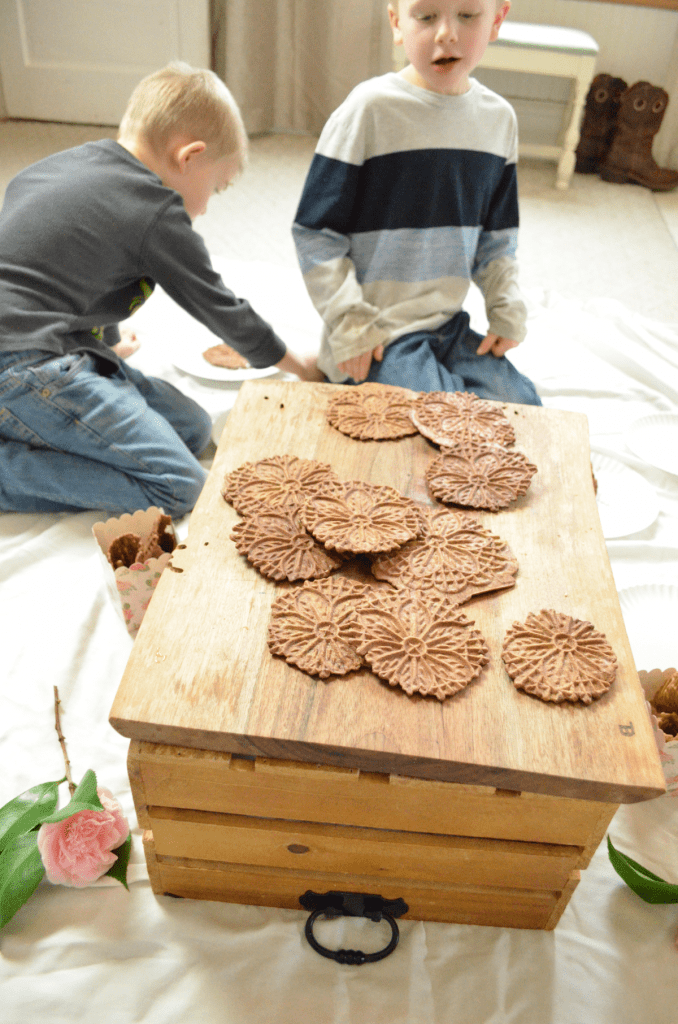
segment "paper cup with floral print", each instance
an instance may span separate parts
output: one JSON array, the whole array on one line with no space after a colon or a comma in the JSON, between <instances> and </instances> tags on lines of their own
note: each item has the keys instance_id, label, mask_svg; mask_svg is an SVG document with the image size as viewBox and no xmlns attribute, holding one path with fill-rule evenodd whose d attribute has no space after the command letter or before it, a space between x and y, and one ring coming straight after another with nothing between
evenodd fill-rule
<instances>
[{"instance_id":1,"label":"paper cup with floral print","mask_svg":"<svg viewBox=\"0 0 678 1024\"><path fill-rule=\"evenodd\" d=\"M170 560L172 552L164 552L160 555L114 569L108 557L110 546L117 538L131 534L139 537L143 547L150 540L159 518L164 514L163 509L154 506L94 524L92 531L98 546L102 566L108 590L116 608L121 617L130 636L135 638L160 577ZM166 532L176 541L171 523Z\"/></svg>"},{"instance_id":2,"label":"paper cup with floral print","mask_svg":"<svg viewBox=\"0 0 678 1024\"><path fill-rule=\"evenodd\" d=\"M647 707L651 718L669 796L678 797L678 738L664 733L659 727L657 719L649 703L663 684L676 672L676 668L669 668L665 670L655 669L648 671L639 671L639 678L648 702Z\"/></svg>"}]
</instances>

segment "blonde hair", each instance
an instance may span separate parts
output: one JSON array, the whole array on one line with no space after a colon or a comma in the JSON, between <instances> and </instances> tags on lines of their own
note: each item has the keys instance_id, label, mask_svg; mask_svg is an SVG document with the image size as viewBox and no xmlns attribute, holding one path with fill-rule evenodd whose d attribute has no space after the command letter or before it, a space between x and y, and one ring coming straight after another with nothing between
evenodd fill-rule
<instances>
[{"instance_id":1,"label":"blonde hair","mask_svg":"<svg viewBox=\"0 0 678 1024\"><path fill-rule=\"evenodd\" d=\"M247 159L248 138L239 109L230 91L212 70L194 68L184 62L177 61L147 76L138 83L131 96L119 127L118 138L141 139L159 156L164 156L172 138L177 137L205 141L210 157L217 159L239 153L241 170Z\"/></svg>"},{"instance_id":2,"label":"blonde hair","mask_svg":"<svg viewBox=\"0 0 678 1024\"><path fill-rule=\"evenodd\" d=\"M394 10L397 14L399 12L400 0L389 0L389 4ZM495 0L495 9L498 11L505 1L506 0Z\"/></svg>"}]
</instances>

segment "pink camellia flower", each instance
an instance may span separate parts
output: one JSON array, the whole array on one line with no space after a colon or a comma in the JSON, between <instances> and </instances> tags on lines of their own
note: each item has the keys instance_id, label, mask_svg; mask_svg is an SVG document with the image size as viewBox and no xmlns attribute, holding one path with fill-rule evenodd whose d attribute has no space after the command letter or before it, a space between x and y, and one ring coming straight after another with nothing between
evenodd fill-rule
<instances>
[{"instance_id":1,"label":"pink camellia flower","mask_svg":"<svg viewBox=\"0 0 678 1024\"><path fill-rule=\"evenodd\" d=\"M47 879L53 883L74 887L85 887L90 885L109 870L118 857L112 851L123 844L129 833L129 825L122 813L120 805L109 790L103 787L97 787L97 793L104 810L83 810L60 822L40 825L37 842Z\"/></svg>"}]
</instances>

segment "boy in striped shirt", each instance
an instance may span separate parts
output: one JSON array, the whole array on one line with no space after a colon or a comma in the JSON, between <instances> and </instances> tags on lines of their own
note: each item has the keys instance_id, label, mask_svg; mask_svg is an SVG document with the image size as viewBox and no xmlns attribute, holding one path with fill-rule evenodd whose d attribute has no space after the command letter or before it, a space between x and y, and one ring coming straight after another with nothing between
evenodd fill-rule
<instances>
[{"instance_id":1,"label":"boy in striped shirt","mask_svg":"<svg viewBox=\"0 0 678 1024\"><path fill-rule=\"evenodd\" d=\"M471 391L484 398L541 405L533 384L516 370L504 354L525 338L526 310L517 285L517 126L514 111L506 101L470 77L509 10L509 0L394 0L388 10L395 43L403 44L409 63L400 73L389 73L360 84L331 116L322 132L306 181L292 231L307 289L325 324L318 364L331 382L356 383L367 380L400 385L423 391ZM472 280L480 287L485 299L489 327L484 338L471 330L462 305Z\"/></svg>"}]
</instances>

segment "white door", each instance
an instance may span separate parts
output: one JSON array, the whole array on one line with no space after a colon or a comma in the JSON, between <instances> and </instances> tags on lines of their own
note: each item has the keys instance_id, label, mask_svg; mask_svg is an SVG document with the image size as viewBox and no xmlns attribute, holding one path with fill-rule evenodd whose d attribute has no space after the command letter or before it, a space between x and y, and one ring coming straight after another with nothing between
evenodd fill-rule
<instances>
[{"instance_id":1,"label":"white door","mask_svg":"<svg viewBox=\"0 0 678 1024\"><path fill-rule=\"evenodd\" d=\"M118 125L131 92L141 78L177 58L195 66L210 67L209 0L0 0L0 68L8 116L18 118L109 125Z\"/></svg>"}]
</instances>

